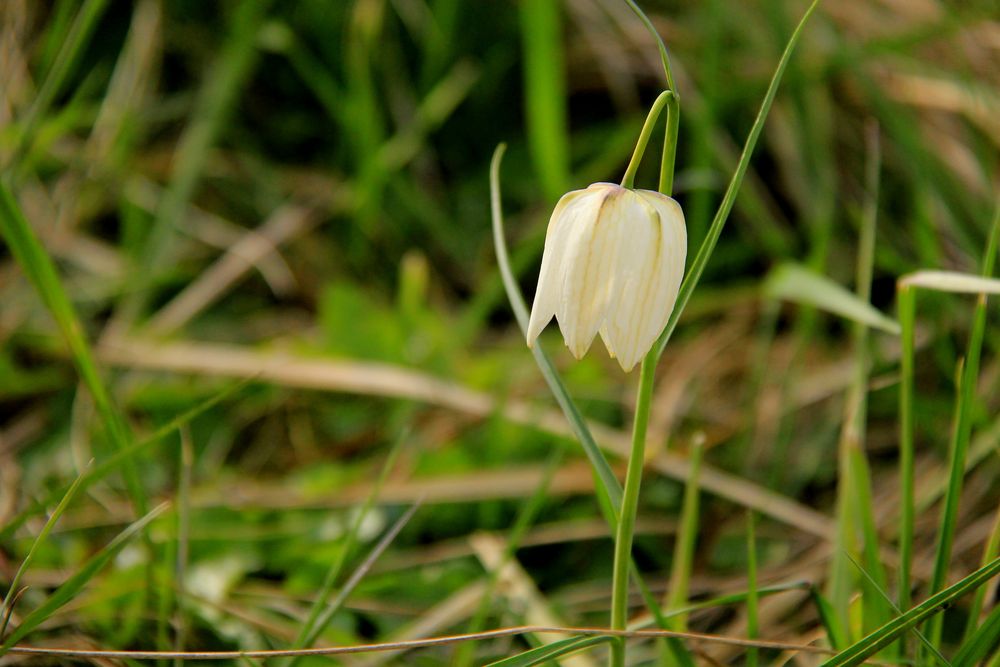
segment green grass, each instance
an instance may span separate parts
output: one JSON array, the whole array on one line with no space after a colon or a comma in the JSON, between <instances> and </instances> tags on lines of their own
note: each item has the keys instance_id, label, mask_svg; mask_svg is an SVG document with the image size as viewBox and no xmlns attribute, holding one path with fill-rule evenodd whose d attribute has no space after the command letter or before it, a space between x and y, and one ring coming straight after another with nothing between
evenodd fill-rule
<instances>
[{"instance_id":1,"label":"green grass","mask_svg":"<svg viewBox=\"0 0 1000 667\"><path fill-rule=\"evenodd\" d=\"M380 0L199 3L61 1L0 6L0 239L0 652L33 646L205 652L357 645L509 628L545 608L573 627L607 628L612 602L613 539L619 526L638 374L624 375L598 345L579 363L570 358L553 323L530 352L522 337L551 206L566 190L622 180L650 105L666 89L665 110L647 129L650 153L628 173L639 188L657 185L653 162L665 162L658 184L684 206L691 246L682 292L644 379L651 410L629 493L637 512L624 596L626 626L818 646L827 664L1000 664L994 591L998 568L996 368L1000 343L990 302L1000 219L995 187L1000 170L993 110L1000 85L991 48L995 2L933 3L925 13L901 3L713 2ZM601 664L619 638L529 633L350 656L358 664ZM642 635L626 642L630 664L774 664L784 652L773 646ZM479 562L468 538L490 532L540 597L525 599ZM297 211L307 220L272 246L264 238ZM179 296L201 304L181 321L161 317Z\"/></svg>"}]
</instances>

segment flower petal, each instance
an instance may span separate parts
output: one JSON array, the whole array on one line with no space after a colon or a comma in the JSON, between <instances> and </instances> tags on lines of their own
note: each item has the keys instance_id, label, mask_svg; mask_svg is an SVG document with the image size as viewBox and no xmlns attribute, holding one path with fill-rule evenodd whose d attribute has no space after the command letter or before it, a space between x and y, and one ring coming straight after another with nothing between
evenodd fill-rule
<instances>
[{"instance_id":1,"label":"flower petal","mask_svg":"<svg viewBox=\"0 0 1000 667\"><path fill-rule=\"evenodd\" d=\"M550 217L546 235L540 272L526 334L527 344L531 348L541 332L555 314L561 287L561 278L566 237L572 227L572 221L566 214L567 209L571 208L587 190L578 190L567 193L561 197Z\"/></svg>"},{"instance_id":2,"label":"flower petal","mask_svg":"<svg viewBox=\"0 0 1000 667\"><path fill-rule=\"evenodd\" d=\"M575 357L581 358L589 348L592 341L605 320L612 293L611 287L618 262L618 247L627 225L623 205L630 193L615 184L595 184L588 188L586 197L581 199L572 231L568 235L568 240L563 258L561 293L555 314L567 345Z\"/></svg>"},{"instance_id":3,"label":"flower petal","mask_svg":"<svg viewBox=\"0 0 1000 667\"><path fill-rule=\"evenodd\" d=\"M687 241L683 213L676 201L659 193L648 191L637 191L630 203L630 226L619 255L619 264L612 289L616 297L614 307L609 313L602 337L612 353L626 372L645 356L663 330L675 303L684 268Z\"/></svg>"}]
</instances>

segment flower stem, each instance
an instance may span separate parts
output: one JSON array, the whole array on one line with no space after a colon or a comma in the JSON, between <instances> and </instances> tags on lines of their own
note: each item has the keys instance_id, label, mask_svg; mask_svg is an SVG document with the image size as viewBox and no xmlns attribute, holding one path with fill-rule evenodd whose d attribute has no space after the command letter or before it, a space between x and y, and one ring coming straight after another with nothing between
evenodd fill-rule
<instances>
[{"instance_id":1,"label":"flower stem","mask_svg":"<svg viewBox=\"0 0 1000 667\"><path fill-rule=\"evenodd\" d=\"M672 196L676 152L680 115L679 98L675 92L670 95L667 100L667 112L665 136L662 153L660 175L658 187L659 192L668 196Z\"/></svg>"},{"instance_id":2,"label":"flower stem","mask_svg":"<svg viewBox=\"0 0 1000 667\"><path fill-rule=\"evenodd\" d=\"M667 140L664 146L664 162L669 150L670 156L670 164L668 182L672 183L673 159L676 149L676 136L678 121L678 101L675 93L669 90L663 92L657 97L648 113L635 148L621 183L622 187L632 188L637 170L641 161L653 130L660 114L664 107L668 106L667 133ZM661 168L661 187L664 179L665 163ZM673 140L671 140L670 129L673 123Z\"/></svg>"},{"instance_id":3,"label":"flower stem","mask_svg":"<svg viewBox=\"0 0 1000 667\"><path fill-rule=\"evenodd\" d=\"M642 362L633 430L632 443L628 464L618 527L615 542L611 623L611 629L622 630L626 628L628 609L628 575L641 479L644 465L645 444L656 364L658 356L655 349L649 352ZM624 665L624 642L612 646L612 666L619 667Z\"/></svg>"}]
</instances>

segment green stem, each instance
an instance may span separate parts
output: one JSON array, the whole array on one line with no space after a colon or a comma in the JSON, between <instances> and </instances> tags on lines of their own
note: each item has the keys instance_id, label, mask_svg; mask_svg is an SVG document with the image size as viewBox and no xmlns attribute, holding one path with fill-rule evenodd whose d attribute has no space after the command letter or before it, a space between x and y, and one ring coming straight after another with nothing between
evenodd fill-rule
<instances>
[{"instance_id":1,"label":"green stem","mask_svg":"<svg viewBox=\"0 0 1000 667\"><path fill-rule=\"evenodd\" d=\"M672 93L667 100L667 112L665 136L661 160L661 167L658 191L668 196L672 195L676 152L680 115L679 98L676 93Z\"/></svg>"},{"instance_id":2,"label":"green stem","mask_svg":"<svg viewBox=\"0 0 1000 667\"><path fill-rule=\"evenodd\" d=\"M671 90L675 89L674 79L667 50L662 38L651 21L634 0L626 0L626 2L633 11L640 19L651 35L657 43L668 88Z\"/></svg>"},{"instance_id":3,"label":"green stem","mask_svg":"<svg viewBox=\"0 0 1000 667\"><path fill-rule=\"evenodd\" d=\"M909 610L911 598L911 587L912 549L915 523L914 476L914 412L913 408L914 392L914 340L915 292L913 288L901 285L898 290L898 316L902 332L901 377L899 396L900 428L900 514L899 543L900 559L898 574L898 607Z\"/></svg>"},{"instance_id":4,"label":"green stem","mask_svg":"<svg viewBox=\"0 0 1000 667\"><path fill-rule=\"evenodd\" d=\"M637 508L645 455L645 445L655 370L661 352L655 345L642 361L633 430L632 442L615 541L611 622L611 629L626 629L628 614L628 578ZM661 111L666 107L667 118L658 189L663 194L670 195L672 191L679 121L679 98L671 89L659 94L650 109L631 159L621 182L622 187L633 188L635 175ZM615 667L623 667L625 663L625 640L621 639L611 643L611 664Z\"/></svg>"},{"instance_id":5,"label":"green stem","mask_svg":"<svg viewBox=\"0 0 1000 667\"><path fill-rule=\"evenodd\" d=\"M617 630L626 629L628 607L628 574L641 479L644 465L645 445L657 356L656 349L649 351L642 362L631 447L615 544L611 621L611 628ZM612 664L618 667L624 664L624 646L619 646L612 651Z\"/></svg>"},{"instance_id":6,"label":"green stem","mask_svg":"<svg viewBox=\"0 0 1000 667\"><path fill-rule=\"evenodd\" d=\"M634 151L621 182L622 187L632 188L636 172L641 161L653 130L663 108L668 105L668 114L667 127L668 131L667 140L664 147L664 161L669 152L671 158L670 165L670 174L666 179L668 183L672 183L673 175L673 156L677 149L666 145L671 143L669 132L672 118L674 127L674 139L672 143L676 145L676 137L678 120L677 115L678 102L675 94L668 90L660 94L654 102L646 118ZM661 167L661 184L665 181L663 171L666 167L665 163Z\"/></svg>"},{"instance_id":7,"label":"green stem","mask_svg":"<svg viewBox=\"0 0 1000 667\"><path fill-rule=\"evenodd\" d=\"M704 452L704 434L700 432L694 436L690 452L690 472L685 484L681 514L681 518L676 537L669 587L665 597L668 609L676 609L688 606L690 578L698 527L700 481L700 470ZM675 618L671 628L682 631L687 630L687 614Z\"/></svg>"}]
</instances>

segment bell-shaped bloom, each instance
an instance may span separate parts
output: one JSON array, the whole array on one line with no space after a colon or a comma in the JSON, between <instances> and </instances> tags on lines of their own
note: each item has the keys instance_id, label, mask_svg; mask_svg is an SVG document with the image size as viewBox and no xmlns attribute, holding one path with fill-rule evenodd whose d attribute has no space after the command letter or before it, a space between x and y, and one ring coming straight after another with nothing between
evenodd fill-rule
<instances>
[{"instance_id":1,"label":"bell-shaped bloom","mask_svg":"<svg viewBox=\"0 0 1000 667\"><path fill-rule=\"evenodd\" d=\"M627 373L648 352L664 328L675 303L684 270L687 241L683 211L674 199L653 191L633 190L609 183L596 183L586 189L567 193L557 203L548 226L539 278L527 332L529 348L554 315L557 320L566 344L576 358L583 358L598 331L609 352Z\"/></svg>"}]
</instances>

